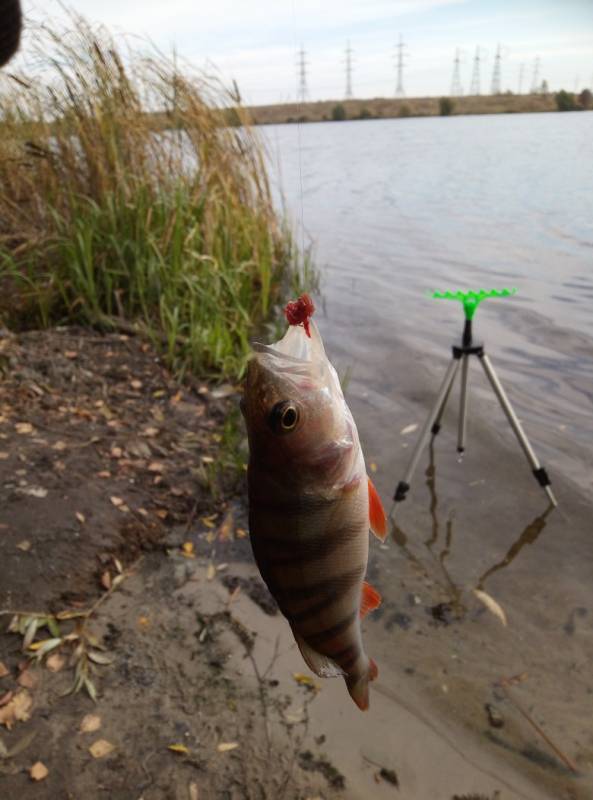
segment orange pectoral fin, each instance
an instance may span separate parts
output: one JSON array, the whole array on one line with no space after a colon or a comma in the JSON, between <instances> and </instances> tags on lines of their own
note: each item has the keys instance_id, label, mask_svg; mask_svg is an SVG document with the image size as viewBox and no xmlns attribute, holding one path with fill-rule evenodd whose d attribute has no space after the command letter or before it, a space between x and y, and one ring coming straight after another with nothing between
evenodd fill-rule
<instances>
[{"instance_id":1,"label":"orange pectoral fin","mask_svg":"<svg viewBox=\"0 0 593 800\"><path fill-rule=\"evenodd\" d=\"M368 481L369 505L369 521L371 530L376 537L383 541L385 540L387 533L387 518L381 500L377 491L369 476Z\"/></svg>"},{"instance_id":2,"label":"orange pectoral fin","mask_svg":"<svg viewBox=\"0 0 593 800\"><path fill-rule=\"evenodd\" d=\"M367 582L364 580L361 600L360 615L361 620L370 612L376 609L381 604L382 600L381 596L378 591Z\"/></svg>"}]
</instances>

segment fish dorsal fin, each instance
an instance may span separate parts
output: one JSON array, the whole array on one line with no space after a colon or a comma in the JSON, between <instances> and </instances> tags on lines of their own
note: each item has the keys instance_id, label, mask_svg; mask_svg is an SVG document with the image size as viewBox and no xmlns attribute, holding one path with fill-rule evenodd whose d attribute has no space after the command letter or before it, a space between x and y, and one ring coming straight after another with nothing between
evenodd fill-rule
<instances>
[{"instance_id":1,"label":"fish dorsal fin","mask_svg":"<svg viewBox=\"0 0 593 800\"><path fill-rule=\"evenodd\" d=\"M378 591L367 582L364 580L362 591L360 613L360 618L364 618L367 614L377 608L381 604L382 600L381 596Z\"/></svg>"},{"instance_id":2,"label":"fish dorsal fin","mask_svg":"<svg viewBox=\"0 0 593 800\"><path fill-rule=\"evenodd\" d=\"M368 481L369 507L369 520L370 528L373 534L383 542L387 534L387 518L379 495L369 476Z\"/></svg>"},{"instance_id":3,"label":"fish dorsal fin","mask_svg":"<svg viewBox=\"0 0 593 800\"><path fill-rule=\"evenodd\" d=\"M341 677L345 675L344 671L333 661L329 658L317 652L307 644L303 638L293 631L298 646L305 662L310 669L317 675L324 678Z\"/></svg>"}]
</instances>

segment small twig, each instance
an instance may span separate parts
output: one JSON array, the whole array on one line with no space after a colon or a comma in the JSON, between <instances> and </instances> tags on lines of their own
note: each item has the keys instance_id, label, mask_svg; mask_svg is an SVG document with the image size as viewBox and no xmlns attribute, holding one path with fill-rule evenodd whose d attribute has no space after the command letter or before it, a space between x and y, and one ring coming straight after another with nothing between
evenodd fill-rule
<instances>
[{"instance_id":1,"label":"small twig","mask_svg":"<svg viewBox=\"0 0 593 800\"><path fill-rule=\"evenodd\" d=\"M122 584L123 580L132 574L132 570L128 570L115 577L110 588L102 594L92 606L88 609L79 611L71 610L65 610L54 614L47 612L17 610L11 609L0 609L0 616L20 616L40 618L50 618L59 621L66 619L77 619L81 618L88 619L94 614L97 609L113 592L117 588ZM142 560L142 556L134 564L134 568ZM121 577L121 581L116 579Z\"/></svg>"},{"instance_id":2,"label":"small twig","mask_svg":"<svg viewBox=\"0 0 593 800\"><path fill-rule=\"evenodd\" d=\"M500 687L504 692L507 698L512 704L534 729L552 750L556 755L569 770L576 774L579 772L576 764L557 747L543 730L510 693L509 689L510 681L505 678L501 678L496 685Z\"/></svg>"}]
</instances>

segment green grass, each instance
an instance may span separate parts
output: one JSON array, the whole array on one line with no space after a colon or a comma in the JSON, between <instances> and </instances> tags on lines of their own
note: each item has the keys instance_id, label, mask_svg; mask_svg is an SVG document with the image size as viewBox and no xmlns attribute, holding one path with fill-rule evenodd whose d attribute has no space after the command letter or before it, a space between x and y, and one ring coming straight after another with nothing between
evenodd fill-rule
<instances>
[{"instance_id":1,"label":"green grass","mask_svg":"<svg viewBox=\"0 0 593 800\"><path fill-rule=\"evenodd\" d=\"M35 74L0 77L0 321L14 328L69 322L139 329L151 337L176 372L192 371L217 377L240 377L249 352L249 339L288 297L312 277L310 262L298 253L290 233L273 208L261 144L239 104L237 94L214 79L178 69L175 63L160 55L121 54L108 34L73 16L69 32L44 28L36 33ZM227 127L228 107L244 124Z\"/></svg>"}]
</instances>

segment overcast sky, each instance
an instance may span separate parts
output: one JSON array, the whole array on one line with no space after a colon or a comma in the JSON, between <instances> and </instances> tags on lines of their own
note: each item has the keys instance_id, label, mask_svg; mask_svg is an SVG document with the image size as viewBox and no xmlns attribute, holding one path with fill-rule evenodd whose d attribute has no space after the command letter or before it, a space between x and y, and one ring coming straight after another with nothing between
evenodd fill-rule
<instances>
[{"instance_id":1,"label":"overcast sky","mask_svg":"<svg viewBox=\"0 0 593 800\"><path fill-rule=\"evenodd\" d=\"M393 96L396 85L395 46L401 33L405 46L404 88L407 96L442 95L450 92L455 49L462 49L461 79L464 92L468 92L476 47L481 47L481 93L489 93L496 48L501 45L502 88L518 91L520 68L524 65L523 92L532 85L535 58L540 57L539 80L546 79L552 89L590 87L593 81L593 0L144 0L73 0L70 5L90 20L105 23L116 33L126 32L147 37L165 51L175 47L179 55L198 66L214 63L225 78L236 80L246 103L272 103L294 101L297 91L297 51L302 43L307 55L307 82L310 99L331 99L345 96L345 49L349 39L353 50L353 88L355 97ZM38 18L41 11L63 16L56 0L24 0L26 12Z\"/></svg>"}]
</instances>

